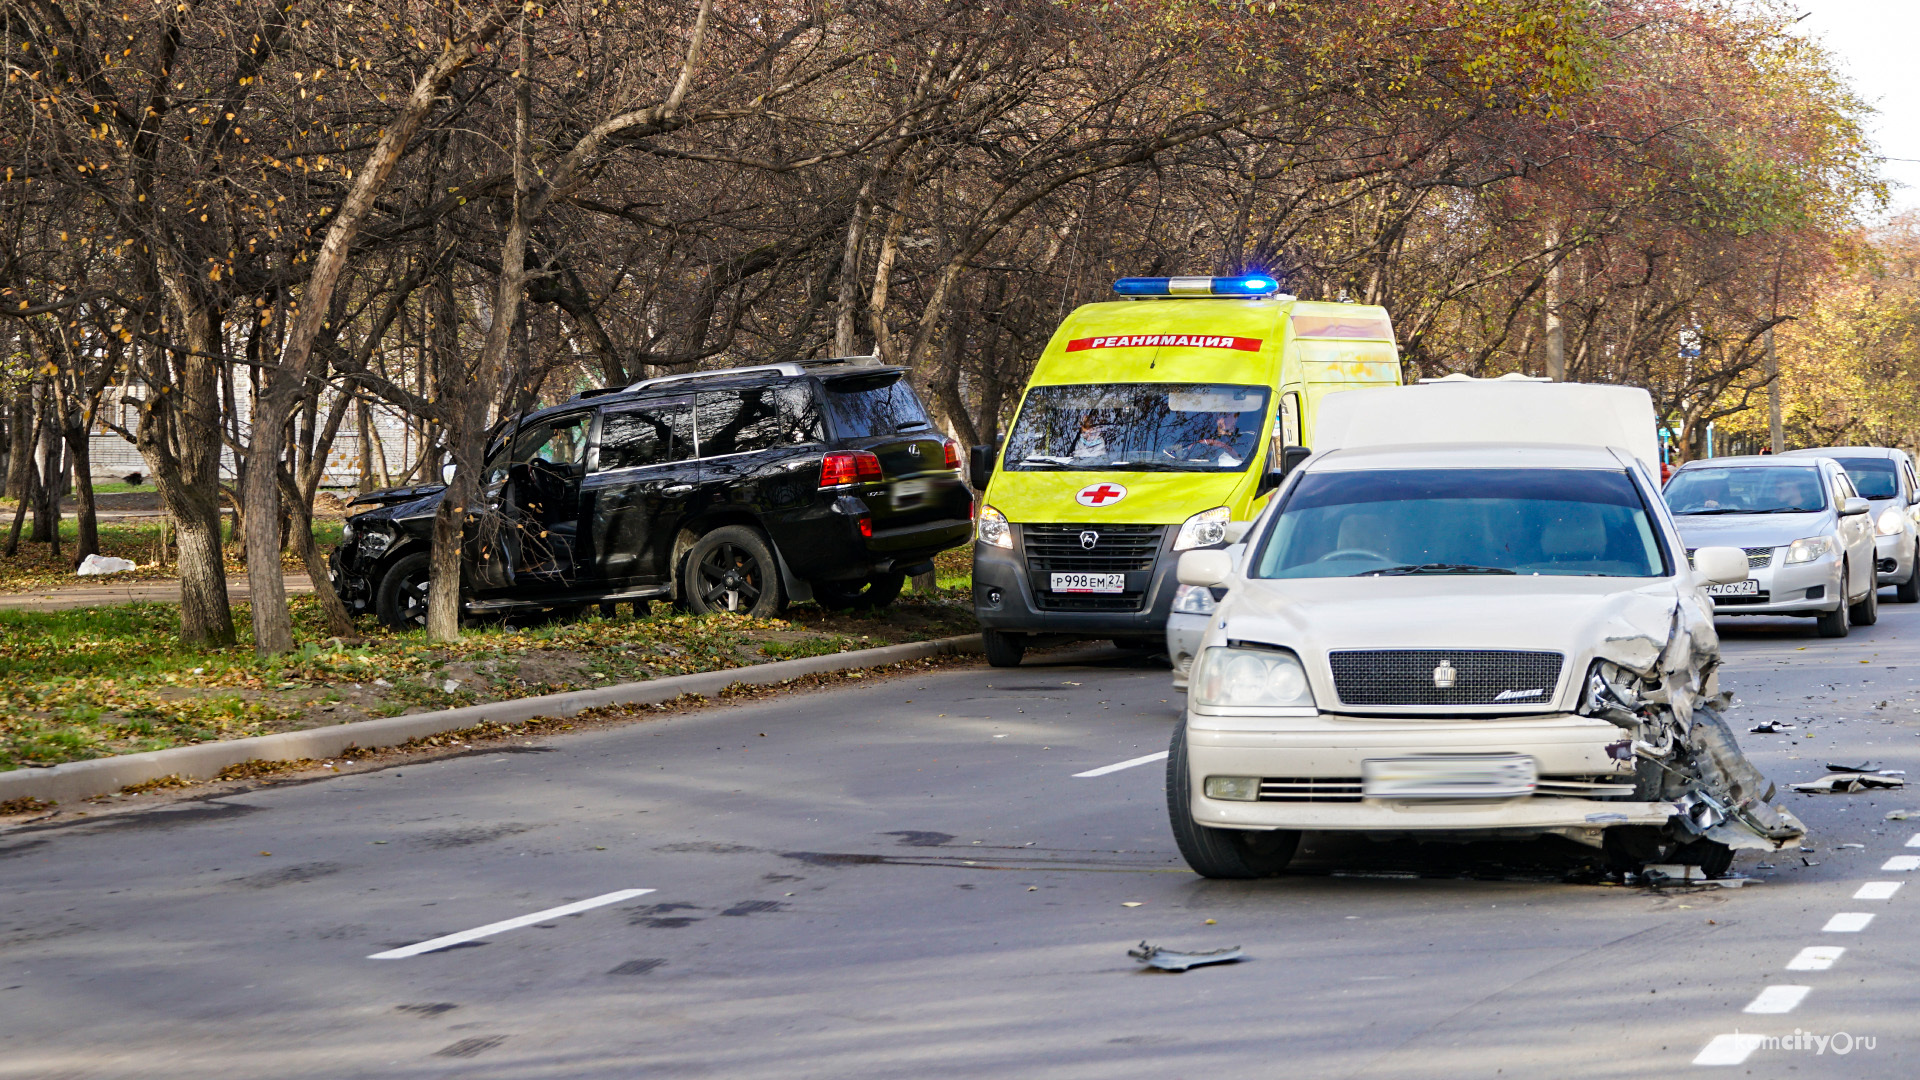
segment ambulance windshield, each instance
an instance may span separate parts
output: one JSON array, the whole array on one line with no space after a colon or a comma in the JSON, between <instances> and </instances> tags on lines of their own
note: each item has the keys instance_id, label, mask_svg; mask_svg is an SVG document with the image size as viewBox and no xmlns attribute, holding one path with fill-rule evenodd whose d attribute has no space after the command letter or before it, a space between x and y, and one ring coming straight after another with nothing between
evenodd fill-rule
<instances>
[{"instance_id":1,"label":"ambulance windshield","mask_svg":"<svg viewBox=\"0 0 1920 1080\"><path fill-rule=\"evenodd\" d=\"M1029 391L1008 440L1004 468L1011 471L1243 471L1256 455L1256 445L1265 421L1269 393L1266 387L1223 384L1144 383L1037 386Z\"/></svg>"}]
</instances>

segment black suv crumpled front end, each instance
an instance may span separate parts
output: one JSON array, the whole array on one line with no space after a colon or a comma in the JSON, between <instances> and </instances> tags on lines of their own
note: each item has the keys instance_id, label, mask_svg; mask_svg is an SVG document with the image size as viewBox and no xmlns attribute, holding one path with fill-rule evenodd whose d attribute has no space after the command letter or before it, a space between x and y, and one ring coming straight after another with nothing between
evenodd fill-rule
<instances>
[{"instance_id":1,"label":"black suv crumpled front end","mask_svg":"<svg viewBox=\"0 0 1920 1080\"><path fill-rule=\"evenodd\" d=\"M1174 573L1179 555L1172 549L1181 527L1156 524L1013 523L1011 549L976 542L974 553L974 609L983 629L1068 634L1083 637L1151 638L1163 633L1178 584ZM1055 593L1044 589L1054 573L1124 573L1126 586L1121 594Z\"/></svg>"},{"instance_id":2,"label":"black suv crumpled front end","mask_svg":"<svg viewBox=\"0 0 1920 1080\"><path fill-rule=\"evenodd\" d=\"M349 504L376 503L375 508L348 518L344 524L340 541L329 555L329 578L350 614L359 615L374 612L378 587L384 574L396 559L415 551L424 551L430 542L431 523L444 489L438 485L369 493L357 497Z\"/></svg>"}]
</instances>

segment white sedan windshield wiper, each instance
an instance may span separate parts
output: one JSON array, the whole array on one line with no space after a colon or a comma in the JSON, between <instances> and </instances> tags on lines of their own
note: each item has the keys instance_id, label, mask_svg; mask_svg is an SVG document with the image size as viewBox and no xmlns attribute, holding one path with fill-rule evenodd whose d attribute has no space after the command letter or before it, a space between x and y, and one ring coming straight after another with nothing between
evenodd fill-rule
<instances>
[{"instance_id":1,"label":"white sedan windshield wiper","mask_svg":"<svg viewBox=\"0 0 1920 1080\"><path fill-rule=\"evenodd\" d=\"M1429 563L1425 564L1406 564L1360 572L1350 576L1403 576L1421 574L1486 574L1515 575L1516 571L1505 568L1467 564L1445 563Z\"/></svg>"}]
</instances>

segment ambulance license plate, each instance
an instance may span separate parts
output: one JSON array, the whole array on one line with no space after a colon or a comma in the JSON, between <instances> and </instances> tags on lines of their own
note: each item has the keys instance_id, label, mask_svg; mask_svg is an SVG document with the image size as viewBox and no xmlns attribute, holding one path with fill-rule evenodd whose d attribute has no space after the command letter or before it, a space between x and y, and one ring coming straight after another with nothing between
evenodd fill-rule
<instances>
[{"instance_id":1,"label":"ambulance license plate","mask_svg":"<svg viewBox=\"0 0 1920 1080\"><path fill-rule=\"evenodd\" d=\"M1119 594L1125 591L1125 573L1052 573L1051 578L1051 591L1055 593L1074 593Z\"/></svg>"}]
</instances>

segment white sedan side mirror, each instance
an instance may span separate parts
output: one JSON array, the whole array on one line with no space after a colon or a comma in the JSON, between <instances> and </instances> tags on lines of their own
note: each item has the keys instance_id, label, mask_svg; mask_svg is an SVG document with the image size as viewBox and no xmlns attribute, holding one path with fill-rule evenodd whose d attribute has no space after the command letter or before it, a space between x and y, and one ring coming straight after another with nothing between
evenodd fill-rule
<instances>
[{"instance_id":1,"label":"white sedan side mirror","mask_svg":"<svg viewBox=\"0 0 1920 1080\"><path fill-rule=\"evenodd\" d=\"M1232 558L1227 551L1213 549L1189 550L1180 556L1176 571L1177 579L1181 584L1205 587L1212 587L1224 584L1232 573Z\"/></svg>"},{"instance_id":2,"label":"white sedan side mirror","mask_svg":"<svg viewBox=\"0 0 1920 1080\"><path fill-rule=\"evenodd\" d=\"M1749 565L1747 555L1742 549L1733 547L1704 547L1696 550L1693 556L1693 568L1709 584L1731 584L1747 579L1749 575Z\"/></svg>"},{"instance_id":3,"label":"white sedan side mirror","mask_svg":"<svg viewBox=\"0 0 1920 1080\"><path fill-rule=\"evenodd\" d=\"M1839 514L1843 517L1867 514L1870 510L1870 503L1865 498L1857 497L1849 497L1843 503Z\"/></svg>"}]
</instances>

